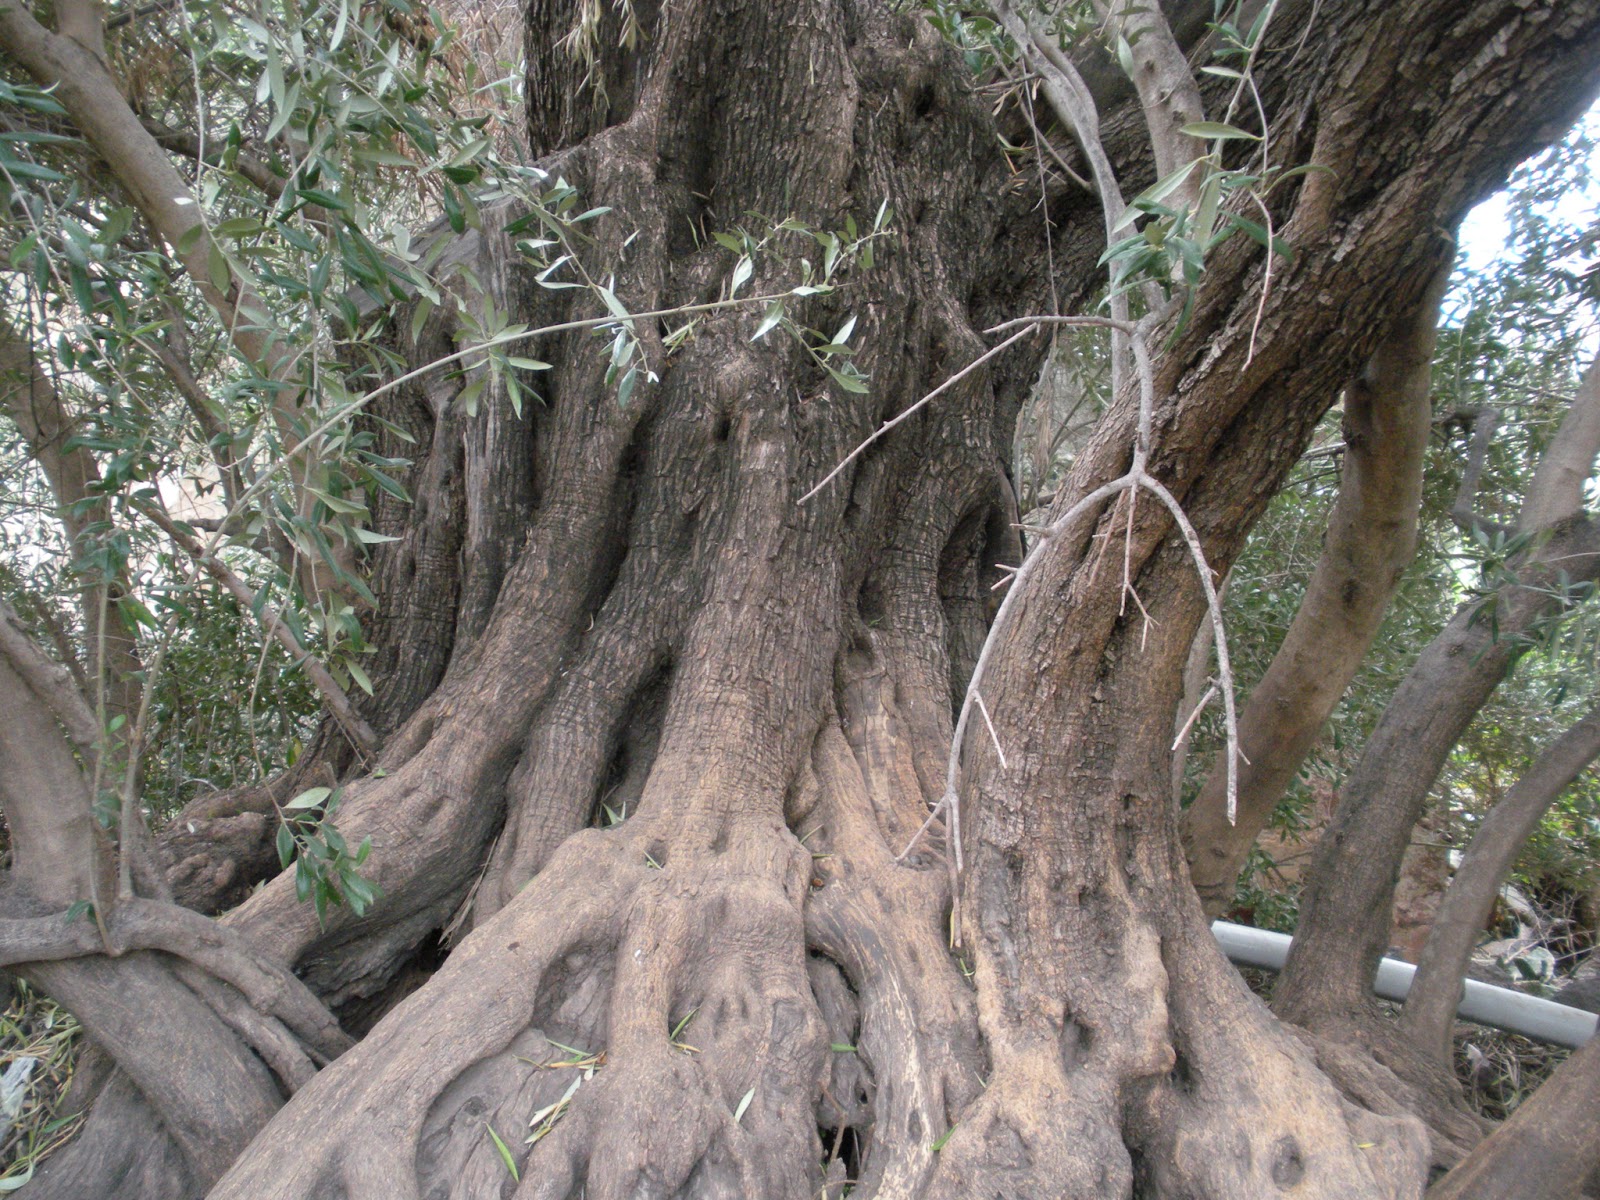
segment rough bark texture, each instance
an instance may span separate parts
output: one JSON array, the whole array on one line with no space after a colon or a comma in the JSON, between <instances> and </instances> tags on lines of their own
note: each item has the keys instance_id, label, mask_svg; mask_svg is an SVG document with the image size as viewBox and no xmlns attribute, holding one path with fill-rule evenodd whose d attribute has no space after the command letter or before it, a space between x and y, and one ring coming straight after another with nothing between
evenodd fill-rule
<instances>
[{"instance_id":1,"label":"rough bark texture","mask_svg":"<svg viewBox=\"0 0 1600 1200\"><path fill-rule=\"evenodd\" d=\"M395 403L423 448L412 481L420 503L378 571L387 593L415 569L439 590L395 611L394 635L435 637L415 665L395 646L404 699L380 719L383 772L348 784L340 825L375 842L371 866L387 897L360 921L337 910L324 928L279 877L223 921L333 1004L392 1003L402 966L457 916L466 932L437 973L285 1103L209 1195L416 1198L810 1197L845 1172L863 1196L1326 1196L1416 1196L1428 1162L1423 1129L1375 1090L1346 1100L1319 1059L1251 997L1210 941L1178 845L1168 745L1201 595L1188 552L1153 499L1089 514L1053 542L985 689L1008 768L977 734L967 748L968 869L960 884L962 952L949 948L951 894L938 836L896 861L940 793L953 712L987 623L996 561L1016 561L1004 462L1030 354L968 377L804 506L795 502L876 425L977 356L990 318L1034 311L1047 291L1034 198L1011 196L988 114L925 21L854 0L775 6L724 0L633 6L645 34L636 54L618 50L617 12L604 4L588 67L561 46L580 5L536 0L529 10L529 132L542 161L613 212L595 223L594 262L634 312L715 298L733 264L706 232L789 213L825 229L894 205L896 237L845 290L797 309L804 324L833 331L852 313L870 395L839 391L792 342L751 342L752 317L707 317L671 355L645 330L652 380L619 405L597 339L567 334L531 351L556 365L525 422L489 400L475 421L450 408L452 381L431 379ZM1574 113L1600 79L1600 3L1321 2L1290 5L1261 75L1279 156L1330 168L1273 194L1278 227L1299 252L1277 270L1249 358L1263 263L1242 237L1216 253L1187 331L1159 360L1153 472L1183 503L1222 571L1338 389L1376 349L1388 311L1414 306L1437 265L1433 233ZM96 1171L134 1171L121 1196L193 1195L204 1164L121 1078L37 1196L80 1197ZM543 293L507 254L503 210L454 248L520 317L566 317L573 292ZM1063 296L1087 292L1099 251L1099 213L1052 196ZM1126 469L1136 398L1122 395L1057 504ZM1097 559L1123 534L1150 628L1120 613L1120 572ZM1126 112L1104 122L1119 160L1142 134ZM562 1116L530 1147L529 1122L576 1086ZM752 288L789 278L782 257L758 264Z\"/></svg>"}]
</instances>

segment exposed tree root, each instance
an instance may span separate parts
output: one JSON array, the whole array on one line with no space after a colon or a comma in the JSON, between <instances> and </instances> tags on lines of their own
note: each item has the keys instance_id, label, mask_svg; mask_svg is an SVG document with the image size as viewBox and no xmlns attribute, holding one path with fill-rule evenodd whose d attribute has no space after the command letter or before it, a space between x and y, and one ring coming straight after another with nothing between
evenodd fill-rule
<instances>
[{"instance_id":1,"label":"exposed tree root","mask_svg":"<svg viewBox=\"0 0 1600 1200\"><path fill-rule=\"evenodd\" d=\"M1168 1076L1151 1082L1133 1126L1143 1176L1154 1194L1217 1198L1292 1192L1296 1196L1339 1198L1367 1196L1406 1200L1419 1194L1427 1179L1428 1137L1422 1122L1393 1102L1360 1105L1346 1101L1319 1069L1320 1065L1250 992L1196 923L1203 936L1163 937L1171 989L1172 1040L1179 1057Z\"/></svg>"},{"instance_id":2,"label":"exposed tree root","mask_svg":"<svg viewBox=\"0 0 1600 1200\"><path fill-rule=\"evenodd\" d=\"M809 857L780 824L742 821L715 826L679 810L668 820L642 815L616 829L573 836L514 901L467 939L430 984L391 1013L362 1043L298 1094L275 1121L260 1153L248 1151L213 1195L258 1197L269 1185L293 1194L396 1198L453 1194L502 1159L484 1124L494 1125L526 1179L519 1195L615 1197L672 1193L691 1184L696 1195L806 1196L821 1158L812 1112L824 1065L825 1032L806 975L800 909L809 881ZM584 1066L547 1070L553 1053L506 1058L509 1047L530 1047L533 1027L566 1046L605 1056ZM592 1067L536 1147L525 1146L533 1113L553 1103ZM291 1135L301 1152L289 1179L270 1142ZM441 1193L440 1161L475 1164ZM393 1154L396 1146L426 1147L427 1161Z\"/></svg>"},{"instance_id":3,"label":"exposed tree root","mask_svg":"<svg viewBox=\"0 0 1600 1200\"><path fill-rule=\"evenodd\" d=\"M218 1177L280 1105L281 1093L265 1067L201 998L180 983L156 954L140 953L113 960L98 956L70 962L30 964L20 973L77 1013L91 1039L114 1059L189 1165L185 1173L203 1184ZM141 1119L108 1110L109 1126L84 1139L84 1176L94 1175L93 1155L115 1151L112 1133L127 1134ZM151 1161L135 1155L135 1161L154 1169L169 1161L160 1153ZM81 1194L64 1181L56 1194L64 1198ZM63 1181L77 1177L74 1171L63 1171Z\"/></svg>"},{"instance_id":4,"label":"exposed tree root","mask_svg":"<svg viewBox=\"0 0 1600 1200\"><path fill-rule=\"evenodd\" d=\"M916 1196L934 1162L935 1144L979 1090L984 1064L976 1036L972 995L948 947L946 872L898 865L893 861L925 807L910 766L907 740L888 735L893 712L850 704L857 744L874 750L859 757L834 723L824 726L800 787L799 821L813 832L806 844L816 847L812 897L806 911L808 940L842 968L852 987L859 1018L848 1068L837 1064L817 1122L825 1128L852 1128L863 1151L856 1185L863 1196ZM852 1117L851 1102L871 1109ZM866 783L869 771L880 786Z\"/></svg>"}]
</instances>

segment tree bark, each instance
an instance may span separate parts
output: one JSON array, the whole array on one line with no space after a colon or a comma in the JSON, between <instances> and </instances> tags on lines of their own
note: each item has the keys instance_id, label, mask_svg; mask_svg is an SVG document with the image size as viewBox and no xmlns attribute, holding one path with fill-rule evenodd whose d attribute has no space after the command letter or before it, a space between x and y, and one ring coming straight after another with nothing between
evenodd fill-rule
<instances>
[{"instance_id":1,"label":"tree bark","mask_svg":"<svg viewBox=\"0 0 1600 1200\"><path fill-rule=\"evenodd\" d=\"M941 792L955 697L972 673L999 561L1015 561L1003 461L1037 347L965 378L804 505L796 502L878 425L984 352L980 328L1044 303L1036 199L1010 197L986 101L959 82L948 50L917 16L850 0L773 7L715 0L635 6L639 49L621 50L618 10L601 4L589 63L562 44L582 6L539 0L529 7L529 131L542 162L607 213L587 250L633 312L717 297L733 264L705 232L790 214L823 230L893 205L895 235L871 270L793 310L806 326L832 332L853 315L868 395L839 389L792 340L750 341L753 317L710 316L670 355L654 329L641 330L650 369L624 405L606 382L607 354L586 334L551 336L529 351L555 365L525 422L488 396L476 422L451 413L456 380L431 378L399 400L420 430L418 531L380 563L468 564L437 593L451 636L414 677L428 698L396 716L375 773L348 783L340 826L375 843L370 865L386 897L360 920L337 909L323 927L280 876L223 920L333 1004L387 996L405 959L457 918L464 933L438 972L289 1099L209 1193L218 1200L264 1197L812 1197L826 1184L824 1130L864 1196L1253 1195L1416 1196L1428 1160L1420 1124L1380 1100L1347 1102L1301 1042L1251 997L1214 947L1185 874L1168 778L1174 707L1202 604L1188 549L1150 495L1097 509L1053 540L986 687L1006 768L979 732L966 748L970 862L953 896L937 830L903 854ZM1273 194L1278 229L1297 249L1259 310L1262 255L1243 237L1215 252L1187 330L1158 357L1151 474L1181 500L1215 568L1224 570L1336 391L1377 348L1386 302L1415 303L1436 263L1431 237L1600 85L1600 2L1509 12L1487 1L1287 3L1281 53L1264 56L1261 83L1281 161L1329 167ZM502 309L541 323L571 314L572 292L541 291L509 253L503 209L451 250L476 263ZM1081 458L1056 511L1127 468L1138 403L1126 393ZM1077 198L1050 196L1068 296L1089 291L1104 222ZM78 1154L36 1192L77 1197L128 1115L125 1090L104 1096ZM1120 613L1119 571L1095 568L1095 533L1127 554L1151 627ZM1142 114L1123 111L1102 122L1117 162L1139 163ZM193 1178L159 1184L159 1163L123 1190L128 1197L194 1195ZM750 286L786 286L798 246L757 265ZM1473 64L1440 88L1437 63ZM142 1126L157 1159L168 1135Z\"/></svg>"},{"instance_id":2,"label":"tree bark","mask_svg":"<svg viewBox=\"0 0 1600 1200\"><path fill-rule=\"evenodd\" d=\"M1535 539L1509 566L1516 579L1484 603L1468 602L1423 652L1393 695L1342 790L1334 818L1317 848L1311 877L1302 900L1300 927L1274 1001L1280 1014L1304 1026L1327 1029L1356 1018L1370 1004L1367 987L1387 941L1394 886L1408 840L1447 755L1523 650L1536 624L1560 615L1575 601L1565 586L1600 579L1600 524L1581 512L1582 483L1600 450L1600 368L1589 368L1555 439L1551 464L1537 471L1519 518L1519 532ZM1588 465L1573 470L1568 460Z\"/></svg>"},{"instance_id":3,"label":"tree bark","mask_svg":"<svg viewBox=\"0 0 1600 1200\"><path fill-rule=\"evenodd\" d=\"M1301 906L1300 928L1274 1000L1279 1015L1307 1027L1330 1029L1367 1010L1371 977L1387 944L1394 886L1409 837L1446 756L1508 671L1519 650L1517 637L1557 609L1549 591L1559 562L1574 581L1600 578L1600 528L1581 515L1555 528L1537 552L1518 566L1525 585L1509 588L1496 633L1469 603L1425 649L1399 686L1365 746L1360 762L1344 783L1334 818L1318 845Z\"/></svg>"},{"instance_id":4,"label":"tree bark","mask_svg":"<svg viewBox=\"0 0 1600 1200\"><path fill-rule=\"evenodd\" d=\"M1344 455L1339 497L1329 523L1324 549L1295 618L1269 668L1252 692L1239 720L1239 743L1245 762L1239 766L1237 813L1229 818L1225 763L1214 765L1195 801L1184 811L1182 832L1191 878L1209 916L1220 917L1231 906L1241 865L1369 650L1399 579L1414 555L1423 466L1431 417L1430 394L1438 310L1450 269L1443 264L1414 311L1396 314L1392 333L1344 394Z\"/></svg>"},{"instance_id":5,"label":"tree bark","mask_svg":"<svg viewBox=\"0 0 1600 1200\"><path fill-rule=\"evenodd\" d=\"M1433 1057L1443 1071L1452 1069L1453 1053L1451 1035L1463 980L1474 949L1509 870L1547 809L1600 753L1600 710L1599 706L1576 722L1540 754L1530 769L1489 812L1474 835L1448 887L1421 956L1400 1019L1400 1033Z\"/></svg>"},{"instance_id":6,"label":"tree bark","mask_svg":"<svg viewBox=\"0 0 1600 1200\"><path fill-rule=\"evenodd\" d=\"M1427 1200L1520 1200L1524 1197L1575 1197L1600 1160L1600 1038L1594 1038L1559 1067L1551 1077L1453 1171L1427 1192Z\"/></svg>"}]
</instances>

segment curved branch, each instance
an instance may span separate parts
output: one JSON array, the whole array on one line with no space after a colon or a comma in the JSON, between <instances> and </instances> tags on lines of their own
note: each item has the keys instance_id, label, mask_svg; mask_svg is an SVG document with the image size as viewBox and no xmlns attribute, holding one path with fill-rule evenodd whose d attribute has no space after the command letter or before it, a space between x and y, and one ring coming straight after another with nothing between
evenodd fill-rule
<instances>
[{"instance_id":1,"label":"curved branch","mask_svg":"<svg viewBox=\"0 0 1600 1200\"><path fill-rule=\"evenodd\" d=\"M1467 461L1451 509L1451 519L1463 533L1470 536L1478 526L1493 526L1476 512L1476 501L1486 457L1499 423L1499 411L1491 405L1486 404L1478 410L1473 419L1473 435L1469 444Z\"/></svg>"},{"instance_id":2,"label":"curved branch","mask_svg":"<svg viewBox=\"0 0 1600 1200\"><path fill-rule=\"evenodd\" d=\"M87 763L93 760L99 752L101 739L99 723L78 689L69 668L49 658L23 630L20 619L10 603L0 597L0 651L29 689L62 725L74 747Z\"/></svg>"},{"instance_id":3,"label":"curved branch","mask_svg":"<svg viewBox=\"0 0 1600 1200\"><path fill-rule=\"evenodd\" d=\"M1596 355L1585 372L1555 437L1542 455L1519 516L1519 527L1524 531L1542 529L1582 511L1586 484L1594 470L1596 457L1600 454L1600 355Z\"/></svg>"},{"instance_id":4,"label":"curved branch","mask_svg":"<svg viewBox=\"0 0 1600 1200\"><path fill-rule=\"evenodd\" d=\"M1485 818L1472 839L1447 890L1419 960L1417 971L1399 1020L1406 1037L1448 1070L1452 1059L1451 1031L1461 984L1475 944L1505 876L1543 815L1561 794L1600 754L1600 708L1598 704L1552 743Z\"/></svg>"},{"instance_id":5,"label":"curved branch","mask_svg":"<svg viewBox=\"0 0 1600 1200\"><path fill-rule=\"evenodd\" d=\"M258 1011L274 1015L327 1061L353 1044L320 1000L293 973L257 954L241 934L175 905L134 898L121 900L107 922L111 957L142 950L160 951L194 964L238 990ZM92 922L61 915L0 919L0 966L12 967L27 963L56 962L109 952Z\"/></svg>"},{"instance_id":6,"label":"curved branch","mask_svg":"<svg viewBox=\"0 0 1600 1200\"><path fill-rule=\"evenodd\" d=\"M1245 763L1239 779L1239 821L1226 820L1224 771L1212 768L1197 797L1183 815L1183 840L1193 882L1210 916L1220 916L1232 903L1237 877L1245 858L1370 648L1402 572L1414 555L1429 420L1431 371L1439 305L1450 267L1440 267L1417 309L1401 316L1362 374L1346 390L1344 409L1345 459L1338 500L1329 520L1326 541L1298 612L1267 670L1244 707L1239 729Z\"/></svg>"},{"instance_id":7,"label":"curved branch","mask_svg":"<svg viewBox=\"0 0 1600 1200\"><path fill-rule=\"evenodd\" d=\"M1157 178L1167 177L1198 156L1199 142L1181 131L1183 126L1204 119L1204 110L1197 82L1159 4L1131 5L1095 0L1095 7L1107 25L1109 32L1125 41L1133 69L1130 73L1143 112L1155 157ZM1196 172L1178 192L1180 206L1192 203L1199 193Z\"/></svg>"}]
</instances>

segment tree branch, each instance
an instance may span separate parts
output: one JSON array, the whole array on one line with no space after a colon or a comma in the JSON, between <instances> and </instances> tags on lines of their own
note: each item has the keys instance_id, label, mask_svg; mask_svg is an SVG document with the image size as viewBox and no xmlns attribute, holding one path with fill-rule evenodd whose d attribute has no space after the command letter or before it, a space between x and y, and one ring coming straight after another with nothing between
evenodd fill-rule
<instances>
[{"instance_id":1,"label":"tree branch","mask_svg":"<svg viewBox=\"0 0 1600 1200\"><path fill-rule=\"evenodd\" d=\"M8 826L11 856L10 885L42 904L64 908L80 899L110 896L109 858L101 852L102 837L91 815L89 783L55 717L12 664L10 653L0 653L0 806Z\"/></svg>"},{"instance_id":2,"label":"tree branch","mask_svg":"<svg viewBox=\"0 0 1600 1200\"><path fill-rule=\"evenodd\" d=\"M1125 41L1133 68L1130 74L1142 108L1154 153L1157 178L1168 176L1199 156L1200 142L1181 131L1182 126L1203 120L1204 110L1198 86L1159 4L1131 5L1095 0L1095 7L1112 35ZM1177 208L1193 203L1198 194L1198 179L1192 176L1174 195Z\"/></svg>"},{"instance_id":3,"label":"tree branch","mask_svg":"<svg viewBox=\"0 0 1600 1200\"><path fill-rule=\"evenodd\" d=\"M16 612L6 600L0 597L0 651L27 687L61 724L74 747L85 762L93 762L101 752L101 733L99 723L78 689L68 668L48 657L26 633Z\"/></svg>"},{"instance_id":4,"label":"tree branch","mask_svg":"<svg viewBox=\"0 0 1600 1200\"><path fill-rule=\"evenodd\" d=\"M1452 520L1463 533L1470 536L1477 527L1493 527L1490 523L1476 513L1477 497L1486 458L1499 422L1499 411L1487 404L1478 410L1473 423L1473 436L1469 445L1468 457L1451 511Z\"/></svg>"},{"instance_id":5,"label":"tree branch","mask_svg":"<svg viewBox=\"0 0 1600 1200\"><path fill-rule=\"evenodd\" d=\"M331 1060L353 1044L321 1001L292 972L258 954L241 934L201 915L170 903L136 898L121 901L107 922L111 945L105 945L91 922L83 919L68 920L66 914L0 919L0 966L9 967L32 962L56 962L102 953L117 957L137 951L158 950L191 963L237 989L257 1010L277 1017L319 1055Z\"/></svg>"},{"instance_id":6,"label":"tree branch","mask_svg":"<svg viewBox=\"0 0 1600 1200\"><path fill-rule=\"evenodd\" d=\"M76 424L29 340L21 336L8 320L0 320L0 399L48 481L61 524L76 549L91 524L110 521L109 505L96 491L101 479L95 460L87 447L67 447ZM137 702L139 662L136 635L114 603L101 603L101 591L109 585L115 594L129 594L129 582L124 575L111 582L82 587L77 598L88 638L105 638L105 670L90 671L90 693L103 686L106 706L113 715L130 715Z\"/></svg>"},{"instance_id":7,"label":"tree branch","mask_svg":"<svg viewBox=\"0 0 1600 1200\"><path fill-rule=\"evenodd\" d=\"M1475 944L1505 877L1542 816L1562 793L1600 754L1600 705L1594 707L1541 752L1533 765L1485 817L1473 837L1449 885L1430 932L1400 1018L1402 1035L1448 1071L1452 1060L1451 1033L1460 988Z\"/></svg>"},{"instance_id":8,"label":"tree branch","mask_svg":"<svg viewBox=\"0 0 1600 1200\"><path fill-rule=\"evenodd\" d=\"M1600 1103L1600 1036L1596 1036L1566 1061L1516 1111L1427 1194L1427 1200L1500 1200L1504 1198L1577 1196L1600 1151L1600 1123L1593 1116Z\"/></svg>"},{"instance_id":9,"label":"tree branch","mask_svg":"<svg viewBox=\"0 0 1600 1200\"><path fill-rule=\"evenodd\" d=\"M174 129L148 117L143 117L140 124L160 146L169 151L211 166L222 165L226 141L220 138L202 138L190 131ZM231 168L259 190L270 200L277 201L283 194L287 181L273 171L267 162L251 154L240 152L234 158Z\"/></svg>"},{"instance_id":10,"label":"tree branch","mask_svg":"<svg viewBox=\"0 0 1600 1200\"><path fill-rule=\"evenodd\" d=\"M1519 530L1526 531L1542 529L1582 512L1585 487L1600 452L1600 355L1596 355L1585 372L1557 432L1541 458L1518 518Z\"/></svg>"},{"instance_id":11,"label":"tree branch","mask_svg":"<svg viewBox=\"0 0 1600 1200\"><path fill-rule=\"evenodd\" d=\"M1291 626L1244 709L1240 725L1241 748L1248 763L1240 773L1238 823L1225 819L1225 780L1220 766L1210 771L1196 799L1182 815L1183 840L1193 882L1210 917L1220 916L1232 903L1239 869L1371 646L1403 570L1414 555L1429 424L1432 361L1439 308L1449 273L1448 261L1437 268L1428 289L1413 311L1401 314L1359 378L1346 388L1344 406L1345 458L1337 503L1330 517L1325 544Z\"/></svg>"}]
</instances>

